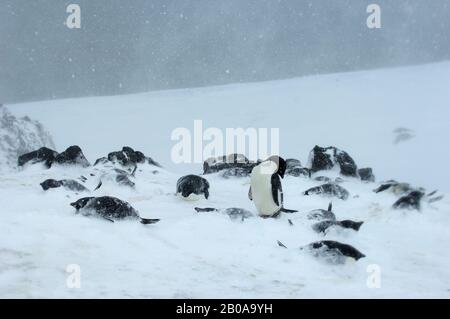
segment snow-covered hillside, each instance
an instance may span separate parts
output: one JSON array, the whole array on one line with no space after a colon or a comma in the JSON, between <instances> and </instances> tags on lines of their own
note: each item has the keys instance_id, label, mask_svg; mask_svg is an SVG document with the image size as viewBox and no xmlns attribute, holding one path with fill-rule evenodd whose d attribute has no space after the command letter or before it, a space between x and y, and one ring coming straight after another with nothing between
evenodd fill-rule
<instances>
[{"instance_id":1,"label":"snow-covered hillside","mask_svg":"<svg viewBox=\"0 0 450 319\"><path fill-rule=\"evenodd\" d=\"M97 158L128 145L141 150L164 166L156 174L151 166L144 166L136 173L134 190L107 183L92 195L79 195L59 189L43 192L39 183L48 178L76 178L88 175L91 169L53 167L47 171L35 165L17 173L0 176L0 297L187 297L239 297L284 298L323 297L450 297L450 234L447 230L450 220L450 202L448 196L436 203L424 205L421 212L397 210L390 208L397 197L389 193L376 194L372 191L380 183L361 183L358 179L345 177L342 185L352 194L348 200L333 199L334 212L339 218L365 221L360 231L329 232L325 237L314 232L304 214L310 210L326 207L331 199L301 195L304 190L321 183L310 179L288 176L283 181L286 207L298 209L300 213L273 219L250 218L241 223L215 213L196 214L194 207L240 207L256 211L247 197L249 179L245 178L224 179L217 175L205 175L211 185L211 199L194 202L182 201L173 195L177 179L185 173L201 174L201 164L177 165L171 162L171 132L178 127L193 129L194 119L203 120L204 127L233 128L239 127L280 128L281 155L286 158L298 158L305 164L309 151L316 145L334 145L350 153L360 167L372 167L378 181L392 178L446 193L450 192L448 164L450 160L447 138L450 130L450 62L414 67L318 76L281 81L119 96L47 101L8 106L16 116L28 115L40 121L52 135L58 152L73 144L80 146L91 163ZM75 215L70 203L82 196L115 196L129 202L146 218L162 218L159 224L145 226L133 221L110 223L103 220ZM323 239L338 240L352 245L368 256L356 262L339 265L326 264L298 251L298 247ZM81 266L81 289L68 289L66 268L70 263ZM381 270L381 288L368 288L367 282L372 264ZM277 240L283 242L289 249L278 248ZM93 189L98 181L92 178L89 188ZM335 172L321 174L335 176Z\"/></svg>"}]
</instances>

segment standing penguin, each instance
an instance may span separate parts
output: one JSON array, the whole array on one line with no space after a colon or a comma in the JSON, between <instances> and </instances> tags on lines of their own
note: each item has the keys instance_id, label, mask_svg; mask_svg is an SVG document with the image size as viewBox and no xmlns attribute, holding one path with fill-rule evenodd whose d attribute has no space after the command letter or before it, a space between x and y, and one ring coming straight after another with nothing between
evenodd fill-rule
<instances>
[{"instance_id":1,"label":"standing penguin","mask_svg":"<svg viewBox=\"0 0 450 319\"><path fill-rule=\"evenodd\" d=\"M280 176L283 179L286 169L286 161L282 158L278 156L272 156L253 168L251 175L251 185L249 191L249 199L253 201L261 217L277 217L282 212L291 213L298 212L294 210L288 210L283 208L283 194Z\"/></svg>"}]
</instances>

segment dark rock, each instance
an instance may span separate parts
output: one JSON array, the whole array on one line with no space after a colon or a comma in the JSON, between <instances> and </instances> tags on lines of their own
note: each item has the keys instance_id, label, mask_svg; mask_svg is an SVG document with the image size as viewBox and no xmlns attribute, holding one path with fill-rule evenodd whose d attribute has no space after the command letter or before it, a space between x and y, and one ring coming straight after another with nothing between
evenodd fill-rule
<instances>
[{"instance_id":1,"label":"dark rock","mask_svg":"<svg viewBox=\"0 0 450 319\"><path fill-rule=\"evenodd\" d=\"M139 151L135 151L136 161L138 163L142 164L146 162L147 158L144 154L145 153L143 153Z\"/></svg>"},{"instance_id":2,"label":"dark rock","mask_svg":"<svg viewBox=\"0 0 450 319\"><path fill-rule=\"evenodd\" d=\"M335 151L335 156L336 160L340 167L340 172L342 175L349 176L357 176L357 166L356 164L350 155L344 151L340 150L336 148Z\"/></svg>"},{"instance_id":3,"label":"dark rock","mask_svg":"<svg viewBox=\"0 0 450 319\"><path fill-rule=\"evenodd\" d=\"M206 179L196 175L188 175L180 178L177 182L176 189L176 193L181 196L185 198L189 197L192 194L200 195L204 195L207 200L209 196L209 183Z\"/></svg>"},{"instance_id":4,"label":"dark rock","mask_svg":"<svg viewBox=\"0 0 450 319\"><path fill-rule=\"evenodd\" d=\"M321 241L312 243L305 247L301 248L302 250L306 250L313 254L313 256L323 259L328 262L334 264L344 264L348 257L355 259L356 261L362 258L367 257L365 255L352 246L338 242L334 241Z\"/></svg>"},{"instance_id":5,"label":"dark rock","mask_svg":"<svg viewBox=\"0 0 450 319\"><path fill-rule=\"evenodd\" d=\"M248 176L251 172L254 167L260 163L260 161L256 162L250 162L244 155L240 154L231 154L227 156L223 156L215 158L210 158L204 161L203 168L203 174L209 174L216 173L223 170L235 169L239 169L239 173Z\"/></svg>"},{"instance_id":6,"label":"dark rock","mask_svg":"<svg viewBox=\"0 0 450 319\"><path fill-rule=\"evenodd\" d=\"M336 197L340 199L344 200L348 199L349 195L349 193L346 189L341 186L334 183L327 183L322 185L310 188L304 192L304 195L312 195L316 194L328 197Z\"/></svg>"},{"instance_id":7,"label":"dark rock","mask_svg":"<svg viewBox=\"0 0 450 319\"><path fill-rule=\"evenodd\" d=\"M310 164L310 168L313 172L317 172L323 170L329 170L333 168L335 163L334 156L334 147L323 148L316 145L310 153L309 160Z\"/></svg>"},{"instance_id":8,"label":"dark rock","mask_svg":"<svg viewBox=\"0 0 450 319\"><path fill-rule=\"evenodd\" d=\"M407 195L402 197L396 201L393 205L393 208L398 209L411 209L420 210L421 206L421 201L422 199L425 195L426 194L420 191L413 191Z\"/></svg>"},{"instance_id":9,"label":"dark rock","mask_svg":"<svg viewBox=\"0 0 450 319\"><path fill-rule=\"evenodd\" d=\"M323 170L328 170L332 169L335 165L339 165L341 174L347 176L357 176L357 168L356 164L349 154L335 147L328 147L324 148L316 145L310 153L309 160L310 168L312 172L317 172Z\"/></svg>"},{"instance_id":10,"label":"dark rock","mask_svg":"<svg viewBox=\"0 0 450 319\"><path fill-rule=\"evenodd\" d=\"M134 167L138 164L143 164L146 162L151 165L157 166L158 167L162 167L150 157L146 157L143 153L139 151L135 151L130 147L124 146L121 151L112 152L108 154L107 158L110 162L119 164L126 167Z\"/></svg>"},{"instance_id":11,"label":"dark rock","mask_svg":"<svg viewBox=\"0 0 450 319\"><path fill-rule=\"evenodd\" d=\"M79 192L86 191L90 191L86 187L74 180L69 180L65 179L61 180L48 179L46 180L40 184L44 191L45 191L51 188L57 188L62 187L69 190Z\"/></svg>"},{"instance_id":12,"label":"dark rock","mask_svg":"<svg viewBox=\"0 0 450 319\"><path fill-rule=\"evenodd\" d=\"M225 178L236 177L246 177L250 175L252 170L252 167L236 167L232 168L226 169L222 171L221 176Z\"/></svg>"},{"instance_id":13,"label":"dark rock","mask_svg":"<svg viewBox=\"0 0 450 319\"><path fill-rule=\"evenodd\" d=\"M123 166L135 166L137 162L137 156L132 148L125 146L124 146L121 151L118 151L109 153L107 157L109 161L114 162L112 163L117 163Z\"/></svg>"},{"instance_id":14,"label":"dark rock","mask_svg":"<svg viewBox=\"0 0 450 319\"><path fill-rule=\"evenodd\" d=\"M358 174L360 178L362 181L373 182L375 181L375 177L373 173L372 168L360 168L362 169L358 169Z\"/></svg>"},{"instance_id":15,"label":"dark rock","mask_svg":"<svg viewBox=\"0 0 450 319\"><path fill-rule=\"evenodd\" d=\"M18 161L18 166L23 166L28 163L31 164L42 163L48 168L50 168L58 154L57 152L51 149L44 147L43 147L39 149L19 156Z\"/></svg>"},{"instance_id":16,"label":"dark rock","mask_svg":"<svg viewBox=\"0 0 450 319\"><path fill-rule=\"evenodd\" d=\"M57 155L54 162L61 165L78 165L83 167L87 167L91 165L90 164L89 162L85 157L80 147L75 145L76 146L71 146L68 148L63 152Z\"/></svg>"}]
</instances>

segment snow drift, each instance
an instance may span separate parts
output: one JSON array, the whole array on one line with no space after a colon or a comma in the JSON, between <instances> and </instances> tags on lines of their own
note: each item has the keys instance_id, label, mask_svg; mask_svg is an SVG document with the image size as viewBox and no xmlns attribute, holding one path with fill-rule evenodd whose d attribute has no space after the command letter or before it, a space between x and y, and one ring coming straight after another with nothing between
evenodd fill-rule
<instances>
[{"instance_id":1,"label":"snow drift","mask_svg":"<svg viewBox=\"0 0 450 319\"><path fill-rule=\"evenodd\" d=\"M44 146L50 147L54 147L53 141L50 135L39 122L32 120L27 116L20 118L18 118L11 114L5 106L0 105L0 171L12 170L17 168L17 161L19 156L23 154Z\"/></svg>"}]
</instances>

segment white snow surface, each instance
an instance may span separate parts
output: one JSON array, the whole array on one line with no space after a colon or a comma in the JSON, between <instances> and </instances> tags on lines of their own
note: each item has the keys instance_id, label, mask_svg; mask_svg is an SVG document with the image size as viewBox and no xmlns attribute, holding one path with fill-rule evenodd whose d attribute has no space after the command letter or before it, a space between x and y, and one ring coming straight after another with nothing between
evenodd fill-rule
<instances>
[{"instance_id":1,"label":"white snow surface","mask_svg":"<svg viewBox=\"0 0 450 319\"><path fill-rule=\"evenodd\" d=\"M377 194L371 191L383 180L393 178L445 194L450 191L448 165L450 158L448 144L450 113L450 62L415 67L315 76L289 80L118 96L60 100L10 105L9 110L17 116L27 115L40 121L52 135L58 152L75 143L80 146L91 163L97 158L128 145L149 155L165 167L154 174L155 167L142 164L136 174L134 190L108 183L92 194L77 194L59 189L44 192L38 184L48 178L75 178L88 175L91 169L53 167L48 171L37 165L18 172L0 175L0 297L53 298L319 298L417 298L450 298L450 201L448 196L432 205L425 203L421 211L392 210L391 206L397 198L389 192ZM255 127L280 128L281 156L299 158L304 164L313 145L338 147L348 152L360 167L373 167L378 183L362 183L356 179L344 177L342 185L352 194L347 201L333 199L333 209L339 220L350 219L365 222L359 231L332 231L325 236L315 233L305 213L313 209L326 208L331 199L314 196L303 196L302 191L321 183L298 177L286 177L283 181L286 208L300 210L295 214L283 214L277 219L251 218L241 222L216 213L195 213L194 207L240 207L255 212L253 204L247 197L249 178L223 178L215 174L206 176L211 186L209 200L184 201L174 196L177 179L186 173L201 174L201 164L177 165L171 162L170 151L174 143L170 138L172 130L178 127L193 128L194 119L202 119L205 127ZM83 196L114 196L127 201L146 218L162 218L156 225L143 225L135 221L109 222L76 214L70 203ZM368 257L341 265L330 265L300 251L298 247L323 239L351 244ZM81 288L68 289L66 266L77 263L81 268ZM381 272L381 288L368 288L369 265L379 265ZM395 145L394 130L400 126L413 130L416 137ZM87 187L95 188L95 178L90 178ZM278 247L277 240L283 242L289 249ZM335 171L316 174L336 176Z\"/></svg>"}]
</instances>

